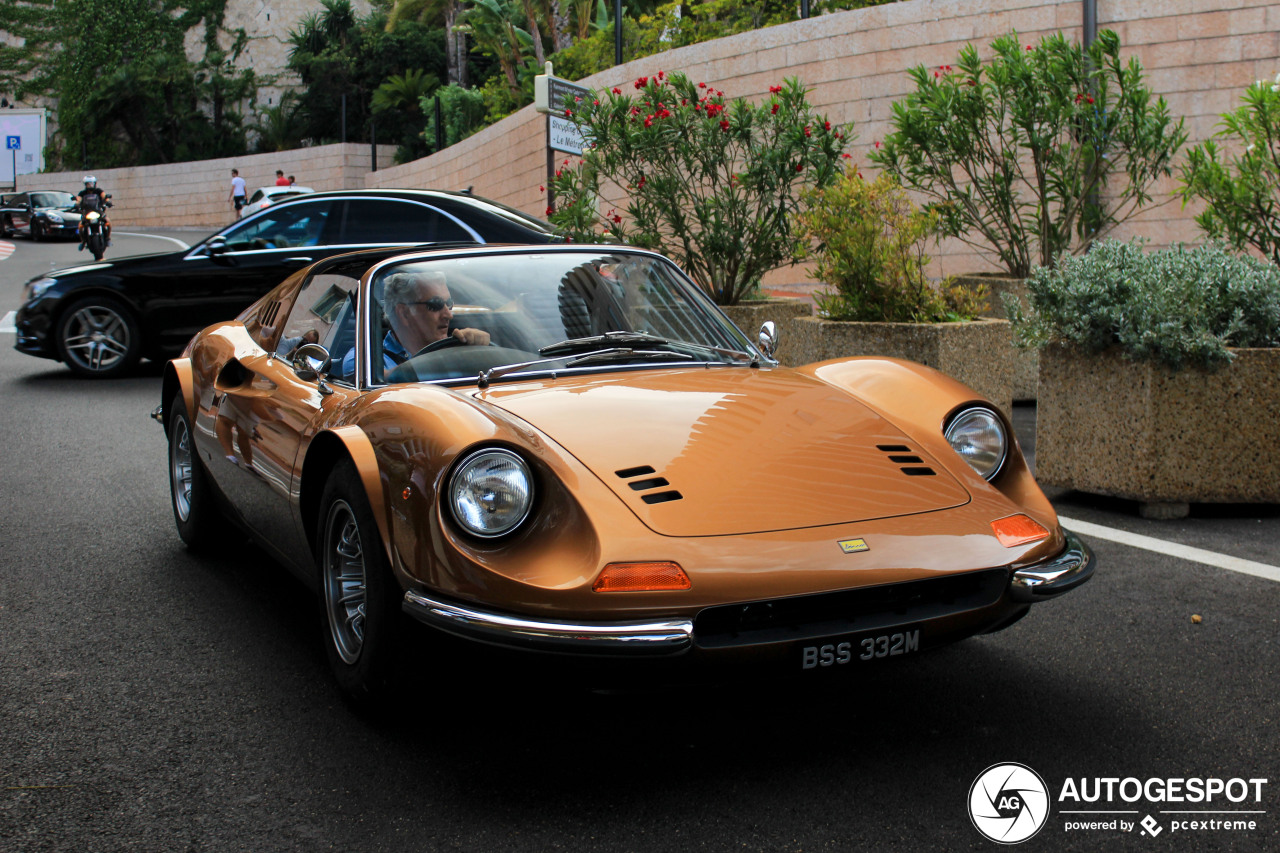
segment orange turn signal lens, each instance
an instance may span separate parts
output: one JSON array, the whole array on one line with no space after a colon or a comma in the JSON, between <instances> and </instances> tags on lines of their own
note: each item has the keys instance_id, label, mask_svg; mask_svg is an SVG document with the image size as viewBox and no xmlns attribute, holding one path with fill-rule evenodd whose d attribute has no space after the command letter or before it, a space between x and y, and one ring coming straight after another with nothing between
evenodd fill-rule
<instances>
[{"instance_id":1,"label":"orange turn signal lens","mask_svg":"<svg viewBox=\"0 0 1280 853\"><path fill-rule=\"evenodd\" d=\"M1005 547L1012 547L1037 541L1048 537L1050 533L1047 529L1026 515L1019 514L997 520L991 523L993 531L999 542Z\"/></svg>"},{"instance_id":2,"label":"orange turn signal lens","mask_svg":"<svg viewBox=\"0 0 1280 853\"><path fill-rule=\"evenodd\" d=\"M605 567L591 588L596 592L619 592L673 590L685 590L691 588L691 581L680 566L673 562L630 562L626 563L610 563Z\"/></svg>"}]
</instances>

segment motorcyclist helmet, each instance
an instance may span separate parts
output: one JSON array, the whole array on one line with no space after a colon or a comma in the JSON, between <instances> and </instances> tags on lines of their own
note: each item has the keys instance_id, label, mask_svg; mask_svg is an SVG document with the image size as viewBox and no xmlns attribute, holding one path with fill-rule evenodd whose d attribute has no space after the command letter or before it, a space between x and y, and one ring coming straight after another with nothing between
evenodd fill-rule
<instances>
[{"instance_id":1,"label":"motorcyclist helmet","mask_svg":"<svg viewBox=\"0 0 1280 853\"><path fill-rule=\"evenodd\" d=\"M96 186L96 177L89 175L84 178L84 183L87 188L91 188Z\"/></svg>"}]
</instances>

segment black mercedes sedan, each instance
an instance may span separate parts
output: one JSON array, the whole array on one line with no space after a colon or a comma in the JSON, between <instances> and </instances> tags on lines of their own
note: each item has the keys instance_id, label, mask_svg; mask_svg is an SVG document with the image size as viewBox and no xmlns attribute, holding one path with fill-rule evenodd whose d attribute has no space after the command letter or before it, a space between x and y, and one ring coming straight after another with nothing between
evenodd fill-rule
<instances>
[{"instance_id":1,"label":"black mercedes sedan","mask_svg":"<svg viewBox=\"0 0 1280 853\"><path fill-rule=\"evenodd\" d=\"M127 257L58 270L25 283L23 304L16 314L16 350L30 355L59 360L81 376L103 378L117 376L131 369L140 358L163 359L179 353L194 333L216 322L231 319L297 269L321 259L360 248L450 242L543 244L555 239L549 225L512 208L467 193L405 189L313 193L287 200L240 220L184 251Z\"/></svg>"},{"instance_id":2,"label":"black mercedes sedan","mask_svg":"<svg viewBox=\"0 0 1280 853\"><path fill-rule=\"evenodd\" d=\"M71 193L62 191L31 191L5 196L0 205L0 237L24 234L35 240L58 235L75 236L82 216L76 209L76 196Z\"/></svg>"}]
</instances>

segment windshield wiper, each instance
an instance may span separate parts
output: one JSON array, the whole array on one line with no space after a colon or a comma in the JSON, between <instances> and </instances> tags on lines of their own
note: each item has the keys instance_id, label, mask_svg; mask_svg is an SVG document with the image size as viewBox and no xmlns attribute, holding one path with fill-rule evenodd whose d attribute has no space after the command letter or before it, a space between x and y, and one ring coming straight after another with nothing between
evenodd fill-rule
<instances>
[{"instance_id":1,"label":"windshield wiper","mask_svg":"<svg viewBox=\"0 0 1280 853\"><path fill-rule=\"evenodd\" d=\"M539 354L546 356L572 354L578 352L594 350L603 347L607 348L649 346L660 346L668 343L665 339L644 333L616 331L612 331L599 335L571 339L539 348Z\"/></svg>"},{"instance_id":2,"label":"windshield wiper","mask_svg":"<svg viewBox=\"0 0 1280 853\"><path fill-rule=\"evenodd\" d=\"M566 360L564 355L541 359L496 366L481 372L478 378L478 386L482 391L489 386L491 382L506 375L522 371L531 367L562 361L567 368L585 364L636 359L653 360L669 360L688 361L693 360L693 356L678 352L624 348L615 347L588 352Z\"/></svg>"}]
</instances>

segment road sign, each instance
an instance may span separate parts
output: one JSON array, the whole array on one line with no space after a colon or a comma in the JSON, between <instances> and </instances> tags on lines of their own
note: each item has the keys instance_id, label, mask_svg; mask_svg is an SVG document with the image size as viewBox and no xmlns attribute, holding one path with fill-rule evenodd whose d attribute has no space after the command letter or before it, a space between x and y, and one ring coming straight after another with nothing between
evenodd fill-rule
<instances>
[{"instance_id":1,"label":"road sign","mask_svg":"<svg viewBox=\"0 0 1280 853\"><path fill-rule=\"evenodd\" d=\"M565 110L572 107L579 99L586 100L593 97L592 90L563 79L554 77L552 73L551 63L547 61L547 73L535 76L535 107L538 112L563 115Z\"/></svg>"},{"instance_id":2,"label":"road sign","mask_svg":"<svg viewBox=\"0 0 1280 853\"><path fill-rule=\"evenodd\" d=\"M19 136L10 135L6 137L6 150L21 150L21 137Z\"/></svg>"},{"instance_id":3,"label":"road sign","mask_svg":"<svg viewBox=\"0 0 1280 853\"><path fill-rule=\"evenodd\" d=\"M583 137L575 124L568 118L551 114L548 118L548 146L553 150L576 155L581 155L583 150Z\"/></svg>"}]
</instances>

